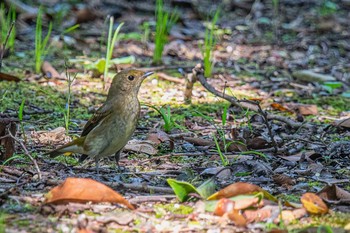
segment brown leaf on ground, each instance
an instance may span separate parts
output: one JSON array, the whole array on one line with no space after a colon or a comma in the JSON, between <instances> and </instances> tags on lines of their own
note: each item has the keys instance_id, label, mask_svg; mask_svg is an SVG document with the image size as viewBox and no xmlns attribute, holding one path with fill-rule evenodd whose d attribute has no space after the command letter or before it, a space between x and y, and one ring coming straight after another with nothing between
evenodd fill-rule
<instances>
[{"instance_id":1,"label":"brown leaf on ground","mask_svg":"<svg viewBox=\"0 0 350 233\"><path fill-rule=\"evenodd\" d=\"M214 141L201 138L185 137L183 139L188 142L191 143L196 146L208 146L215 145L215 142Z\"/></svg>"},{"instance_id":2,"label":"brown leaf on ground","mask_svg":"<svg viewBox=\"0 0 350 233\"><path fill-rule=\"evenodd\" d=\"M280 112L286 112L293 113L293 111L287 107L283 106L282 104L278 103L274 102L276 103L271 103L270 107L271 106L274 110L282 111Z\"/></svg>"},{"instance_id":3,"label":"brown leaf on ground","mask_svg":"<svg viewBox=\"0 0 350 233\"><path fill-rule=\"evenodd\" d=\"M253 137L255 138L247 139L247 147L254 150L270 148L271 146L272 145L263 138L261 137Z\"/></svg>"},{"instance_id":4,"label":"brown leaf on ground","mask_svg":"<svg viewBox=\"0 0 350 233\"><path fill-rule=\"evenodd\" d=\"M232 211L233 210L242 210L251 207L258 207L259 203L259 198L257 197L251 196L253 197L248 197L243 199L237 200L234 201L226 198L223 198L219 200L214 211L214 214L220 216L221 216Z\"/></svg>"},{"instance_id":5,"label":"brown leaf on ground","mask_svg":"<svg viewBox=\"0 0 350 233\"><path fill-rule=\"evenodd\" d=\"M147 136L147 140L150 141L154 142L157 146L165 142L169 142L169 146L170 150L173 150L174 148L174 141L170 139L169 135L165 132L161 130L157 129L156 132L152 132Z\"/></svg>"},{"instance_id":6,"label":"brown leaf on ground","mask_svg":"<svg viewBox=\"0 0 350 233\"><path fill-rule=\"evenodd\" d=\"M296 184L295 180L286 175L282 174L274 174L272 177L274 182L279 185L282 186L288 187Z\"/></svg>"},{"instance_id":7,"label":"brown leaf on ground","mask_svg":"<svg viewBox=\"0 0 350 233\"><path fill-rule=\"evenodd\" d=\"M334 203L338 203L338 202L350 204L350 193L347 191L333 184L334 185L324 187L318 194L318 196L325 200L325 201Z\"/></svg>"},{"instance_id":8,"label":"brown leaf on ground","mask_svg":"<svg viewBox=\"0 0 350 233\"><path fill-rule=\"evenodd\" d=\"M41 67L41 69L43 73L48 78L60 78L60 74L58 72L48 61L44 61Z\"/></svg>"},{"instance_id":9,"label":"brown leaf on ground","mask_svg":"<svg viewBox=\"0 0 350 233\"><path fill-rule=\"evenodd\" d=\"M71 140L69 136L66 135L66 131L64 127L59 127L49 131L33 131L31 134L31 138L37 143L44 144L48 144L50 145L54 143L62 143L67 142Z\"/></svg>"},{"instance_id":10,"label":"brown leaf on ground","mask_svg":"<svg viewBox=\"0 0 350 233\"><path fill-rule=\"evenodd\" d=\"M150 155L154 155L158 153L158 150L154 148L153 143L152 141L133 140L131 140L125 145L124 150L128 151L132 151L138 153L144 153Z\"/></svg>"},{"instance_id":11,"label":"brown leaf on ground","mask_svg":"<svg viewBox=\"0 0 350 233\"><path fill-rule=\"evenodd\" d=\"M339 127L350 128L350 118L346 118L346 119L337 120L332 124L335 125L337 127Z\"/></svg>"},{"instance_id":12,"label":"brown leaf on ground","mask_svg":"<svg viewBox=\"0 0 350 233\"><path fill-rule=\"evenodd\" d=\"M222 216L226 213L230 212L234 209L235 203L235 202L231 200L226 198L221 198L216 205L214 212L215 215Z\"/></svg>"},{"instance_id":13,"label":"brown leaf on ground","mask_svg":"<svg viewBox=\"0 0 350 233\"><path fill-rule=\"evenodd\" d=\"M61 185L57 186L50 190L50 192L46 194L45 198L45 203L50 204L64 204L72 202L76 202L80 203L91 202L95 203L106 202L122 204L126 206L130 209L136 209L125 198L118 193L107 186L94 180L85 178L67 178Z\"/></svg>"},{"instance_id":14,"label":"brown leaf on ground","mask_svg":"<svg viewBox=\"0 0 350 233\"><path fill-rule=\"evenodd\" d=\"M301 199L300 199L304 207L307 211L308 212L312 214L325 214L328 212L328 208L327 206L320 197L313 193L306 193L302 195Z\"/></svg>"},{"instance_id":15,"label":"brown leaf on ground","mask_svg":"<svg viewBox=\"0 0 350 233\"><path fill-rule=\"evenodd\" d=\"M262 208L255 210L246 210L244 211L244 215L248 223L264 221L272 216L272 210L276 208L278 208L278 206L266 206Z\"/></svg>"},{"instance_id":16,"label":"brown leaf on ground","mask_svg":"<svg viewBox=\"0 0 350 233\"><path fill-rule=\"evenodd\" d=\"M304 116L312 115L316 115L318 114L318 110L316 105L297 105L297 109L300 114Z\"/></svg>"},{"instance_id":17,"label":"brown leaf on ground","mask_svg":"<svg viewBox=\"0 0 350 233\"><path fill-rule=\"evenodd\" d=\"M230 218L234 223L236 226L240 226L242 227L246 226L247 222L247 221L245 217L242 213L242 211L235 209L228 213L229 220Z\"/></svg>"},{"instance_id":18,"label":"brown leaf on ground","mask_svg":"<svg viewBox=\"0 0 350 233\"><path fill-rule=\"evenodd\" d=\"M19 82L20 80L18 77L8 74L0 72L0 81L3 80L8 81L12 81Z\"/></svg>"},{"instance_id":19,"label":"brown leaf on ground","mask_svg":"<svg viewBox=\"0 0 350 233\"><path fill-rule=\"evenodd\" d=\"M258 186L253 184L241 182L237 182L237 183L232 184L217 192L210 196L207 200L217 200L223 198L228 198L233 197L238 195L249 194L256 192L262 191L262 189Z\"/></svg>"}]
</instances>

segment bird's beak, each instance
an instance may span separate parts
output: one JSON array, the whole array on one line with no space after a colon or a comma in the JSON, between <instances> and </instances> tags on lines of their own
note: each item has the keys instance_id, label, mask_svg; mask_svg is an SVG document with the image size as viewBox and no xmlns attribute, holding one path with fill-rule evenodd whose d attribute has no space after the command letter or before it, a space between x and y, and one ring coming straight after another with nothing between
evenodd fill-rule
<instances>
[{"instance_id":1,"label":"bird's beak","mask_svg":"<svg viewBox=\"0 0 350 233\"><path fill-rule=\"evenodd\" d=\"M144 73L144 75L142 77L142 79L144 79L149 76L153 74L155 72L148 72Z\"/></svg>"}]
</instances>

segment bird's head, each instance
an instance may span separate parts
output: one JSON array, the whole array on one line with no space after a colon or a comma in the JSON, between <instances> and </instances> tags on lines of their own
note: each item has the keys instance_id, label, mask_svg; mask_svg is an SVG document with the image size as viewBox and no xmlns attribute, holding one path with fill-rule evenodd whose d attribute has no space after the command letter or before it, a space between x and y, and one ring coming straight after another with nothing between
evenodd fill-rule
<instances>
[{"instance_id":1,"label":"bird's head","mask_svg":"<svg viewBox=\"0 0 350 233\"><path fill-rule=\"evenodd\" d=\"M138 92L142 82L145 78L153 74L153 72L145 72L138 70L131 69L129 70L124 70L116 74L114 78L113 79L110 89L109 88L108 98L112 98L116 95L122 93L123 93L123 95L130 93L137 95Z\"/></svg>"}]
</instances>

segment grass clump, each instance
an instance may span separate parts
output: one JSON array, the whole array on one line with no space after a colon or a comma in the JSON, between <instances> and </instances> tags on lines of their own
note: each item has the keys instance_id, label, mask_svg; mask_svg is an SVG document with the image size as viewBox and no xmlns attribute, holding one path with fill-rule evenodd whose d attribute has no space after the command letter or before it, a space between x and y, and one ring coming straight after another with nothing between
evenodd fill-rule
<instances>
[{"instance_id":1,"label":"grass clump","mask_svg":"<svg viewBox=\"0 0 350 233\"><path fill-rule=\"evenodd\" d=\"M156 19L155 45L155 48L153 56L153 63L157 64L161 63L162 55L164 47L168 40L167 38L173 25L175 24L179 17L176 11L170 14L166 12L165 13L164 7L163 0L157 0L156 3L156 9L155 13Z\"/></svg>"},{"instance_id":2,"label":"grass clump","mask_svg":"<svg viewBox=\"0 0 350 233\"><path fill-rule=\"evenodd\" d=\"M204 76L208 78L212 75L213 64L212 57L212 53L213 49L215 46L216 42L214 38L214 32L215 26L219 17L220 11L218 8L211 22L208 27L207 27L205 32L204 47L202 49L204 64Z\"/></svg>"},{"instance_id":3,"label":"grass clump","mask_svg":"<svg viewBox=\"0 0 350 233\"><path fill-rule=\"evenodd\" d=\"M35 73L39 73L43 62L45 57L48 53L49 49L48 45L48 41L50 37L52 29L52 22L49 23L49 26L48 31L43 40L42 35L42 10L43 9L39 8L36 22L35 39Z\"/></svg>"},{"instance_id":4,"label":"grass clump","mask_svg":"<svg viewBox=\"0 0 350 233\"><path fill-rule=\"evenodd\" d=\"M14 25L16 18L16 13L15 9L11 4L11 6L6 13L6 9L4 4L3 2L0 6L0 27L1 25L0 44L5 45L7 39L7 44L9 48L13 53L14 49L14 48L16 33Z\"/></svg>"},{"instance_id":5,"label":"grass clump","mask_svg":"<svg viewBox=\"0 0 350 233\"><path fill-rule=\"evenodd\" d=\"M120 23L116 30L113 32L114 18L115 17L110 17L110 22L109 26L107 44L107 48L105 60L104 73L104 83L106 83L108 79L108 73L110 60L111 60L114 47L117 40L118 35L120 30L124 23ZM112 35L112 33L113 34L113 38Z\"/></svg>"}]
</instances>

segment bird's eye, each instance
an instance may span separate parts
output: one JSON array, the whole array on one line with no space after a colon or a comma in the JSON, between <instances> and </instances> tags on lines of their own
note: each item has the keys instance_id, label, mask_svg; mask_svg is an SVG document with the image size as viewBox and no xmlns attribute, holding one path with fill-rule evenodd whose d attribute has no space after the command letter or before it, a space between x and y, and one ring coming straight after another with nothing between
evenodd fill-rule
<instances>
[{"instance_id":1,"label":"bird's eye","mask_svg":"<svg viewBox=\"0 0 350 233\"><path fill-rule=\"evenodd\" d=\"M128 78L128 80L132 81L136 78L132 75L129 75Z\"/></svg>"}]
</instances>

